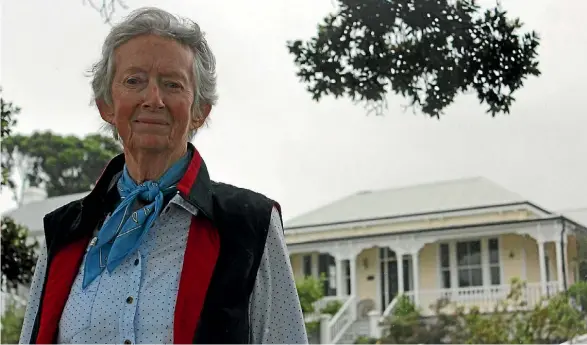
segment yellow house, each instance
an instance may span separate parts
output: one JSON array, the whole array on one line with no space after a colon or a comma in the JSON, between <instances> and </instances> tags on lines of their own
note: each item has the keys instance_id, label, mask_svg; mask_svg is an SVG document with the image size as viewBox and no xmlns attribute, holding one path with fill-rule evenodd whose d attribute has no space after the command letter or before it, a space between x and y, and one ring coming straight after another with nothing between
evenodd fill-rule
<instances>
[{"instance_id":1,"label":"yellow house","mask_svg":"<svg viewBox=\"0 0 587 345\"><path fill-rule=\"evenodd\" d=\"M326 275L325 293L326 297L317 303L318 308L336 298L345 304L331 319L323 318L320 328L321 343L351 343L360 335L377 335L376 325L380 318L391 314L400 294L405 294L426 314L432 314L431 305L441 298L467 306L477 306L482 310L491 311L497 301L502 300L510 290L509 284L512 278L519 278L527 283L523 296L530 305L548 295L565 289L579 279L576 233L586 228L573 218L546 210L484 178L470 178L401 188L358 193L290 220L286 224L285 234L295 277Z\"/></svg>"}]
</instances>

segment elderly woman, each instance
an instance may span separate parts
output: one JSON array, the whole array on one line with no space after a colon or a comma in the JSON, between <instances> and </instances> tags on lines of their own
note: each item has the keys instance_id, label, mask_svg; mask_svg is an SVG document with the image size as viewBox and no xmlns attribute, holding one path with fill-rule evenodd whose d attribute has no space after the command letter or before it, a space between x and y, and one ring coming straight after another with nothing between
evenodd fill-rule
<instances>
[{"instance_id":1,"label":"elderly woman","mask_svg":"<svg viewBox=\"0 0 587 345\"><path fill-rule=\"evenodd\" d=\"M307 343L304 323L284 240L279 207L274 201L251 191L211 181L204 162L196 149L189 141L205 121L216 101L215 59L197 24L176 18L163 10L149 8L138 10L112 29L103 46L101 59L93 70L92 86L99 113L123 144L123 154L112 159L89 195L55 210L44 218L46 244L43 248L35 272L21 337L22 343Z\"/></svg>"}]
</instances>

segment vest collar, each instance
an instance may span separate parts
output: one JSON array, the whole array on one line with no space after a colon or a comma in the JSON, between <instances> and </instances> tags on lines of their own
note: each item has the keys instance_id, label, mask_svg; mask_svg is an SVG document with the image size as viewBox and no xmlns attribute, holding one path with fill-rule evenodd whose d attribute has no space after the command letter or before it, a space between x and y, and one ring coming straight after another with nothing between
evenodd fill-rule
<instances>
[{"instance_id":1,"label":"vest collar","mask_svg":"<svg viewBox=\"0 0 587 345\"><path fill-rule=\"evenodd\" d=\"M184 175L177 186L180 196L186 201L195 207L205 215L208 219L213 220L213 197L211 181L205 163L197 150L192 144L188 142L188 150L192 152L192 158ZM82 201L83 206L90 205L98 203L102 204L108 192L115 184L112 183L114 177L122 172L125 162L124 154L120 154L112 159L107 165L90 193Z\"/></svg>"}]
</instances>

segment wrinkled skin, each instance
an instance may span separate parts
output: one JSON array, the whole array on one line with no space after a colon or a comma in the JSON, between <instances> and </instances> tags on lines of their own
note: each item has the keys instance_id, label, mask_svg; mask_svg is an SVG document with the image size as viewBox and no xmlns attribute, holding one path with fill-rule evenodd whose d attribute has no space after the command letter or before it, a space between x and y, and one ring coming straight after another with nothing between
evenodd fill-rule
<instances>
[{"instance_id":1,"label":"wrinkled skin","mask_svg":"<svg viewBox=\"0 0 587 345\"><path fill-rule=\"evenodd\" d=\"M197 118L192 116L192 106L196 92L192 78L194 56L190 49L173 40L153 35L146 35L133 38L115 50L115 62L116 70L112 86L112 105L97 99L99 111L105 121L115 126L122 140L126 161L130 174L138 184L146 180L156 180L176 161L185 154L190 131L199 128L210 111L210 106L203 106L202 115Z\"/></svg>"}]
</instances>

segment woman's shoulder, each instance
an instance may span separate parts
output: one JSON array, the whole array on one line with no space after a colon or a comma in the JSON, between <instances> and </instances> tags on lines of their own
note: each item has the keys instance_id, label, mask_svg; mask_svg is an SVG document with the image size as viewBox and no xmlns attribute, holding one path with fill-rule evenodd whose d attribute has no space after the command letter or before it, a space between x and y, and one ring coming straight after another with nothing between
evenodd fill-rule
<instances>
[{"instance_id":1,"label":"woman's shoulder","mask_svg":"<svg viewBox=\"0 0 587 345\"><path fill-rule=\"evenodd\" d=\"M218 182L212 182L211 185L213 190L212 193L214 199L215 209L220 209L222 213L227 213L232 216L245 217L257 216L263 218L269 218L274 207L279 207L277 202L258 192L248 189L235 186L230 184Z\"/></svg>"},{"instance_id":2,"label":"woman's shoulder","mask_svg":"<svg viewBox=\"0 0 587 345\"><path fill-rule=\"evenodd\" d=\"M268 202L275 203L275 202L263 194L249 189L236 186L227 183L219 182L212 181L211 183L213 190L213 194L218 197L228 199L235 199L234 201L242 200L245 201L253 200L264 201Z\"/></svg>"},{"instance_id":3,"label":"woman's shoulder","mask_svg":"<svg viewBox=\"0 0 587 345\"><path fill-rule=\"evenodd\" d=\"M62 222L67 219L73 218L75 219L81 213L82 207L82 202L83 198L78 200L75 200L67 203L46 214L44 217L44 222L47 223Z\"/></svg>"}]
</instances>

